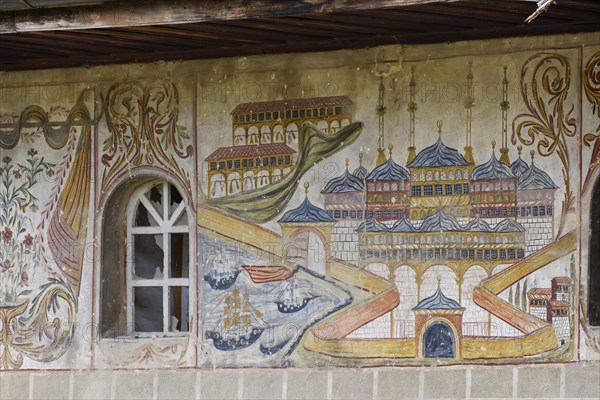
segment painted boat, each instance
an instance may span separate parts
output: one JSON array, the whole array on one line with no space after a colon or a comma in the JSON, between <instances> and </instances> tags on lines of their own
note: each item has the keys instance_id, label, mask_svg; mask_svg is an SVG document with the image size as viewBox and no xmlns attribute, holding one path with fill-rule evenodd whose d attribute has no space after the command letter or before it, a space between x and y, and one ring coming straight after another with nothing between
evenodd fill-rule
<instances>
[{"instance_id":1,"label":"painted boat","mask_svg":"<svg viewBox=\"0 0 600 400\"><path fill-rule=\"evenodd\" d=\"M303 290L300 289L297 280L294 280L288 284L283 293L278 300L275 301L279 312L284 313L294 313L299 311L306 307L307 304L316 297L306 295Z\"/></svg>"},{"instance_id":2,"label":"painted boat","mask_svg":"<svg viewBox=\"0 0 600 400\"><path fill-rule=\"evenodd\" d=\"M225 297L224 314L223 321L217 329L206 332L206 339L212 339L214 347L222 351L230 351L242 349L250 346L255 343L265 330L265 326L261 326L258 322L258 318L263 316L262 312L255 309L249 302L250 298L247 292L241 294L239 289L235 288Z\"/></svg>"},{"instance_id":3,"label":"painted boat","mask_svg":"<svg viewBox=\"0 0 600 400\"><path fill-rule=\"evenodd\" d=\"M251 278L254 283L265 283L269 282L282 281L288 279L294 272L293 270L285 266L277 266L255 265L243 265L242 268L246 270L249 274Z\"/></svg>"},{"instance_id":4,"label":"painted boat","mask_svg":"<svg viewBox=\"0 0 600 400\"><path fill-rule=\"evenodd\" d=\"M216 290L222 290L229 289L235 283L238 276L242 270L240 269L230 268L221 260L215 260L209 274L204 275L204 280L209 283L210 287Z\"/></svg>"}]
</instances>

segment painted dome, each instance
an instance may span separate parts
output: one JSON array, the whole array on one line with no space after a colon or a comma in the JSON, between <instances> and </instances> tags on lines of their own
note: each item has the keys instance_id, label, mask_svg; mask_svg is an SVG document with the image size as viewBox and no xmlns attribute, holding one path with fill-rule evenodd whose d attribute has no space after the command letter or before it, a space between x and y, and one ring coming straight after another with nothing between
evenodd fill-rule
<instances>
[{"instance_id":1,"label":"painted dome","mask_svg":"<svg viewBox=\"0 0 600 400\"><path fill-rule=\"evenodd\" d=\"M367 177L368 173L368 170L364 167L361 164L359 167L354 170L352 174L356 177L361 180L363 180Z\"/></svg>"},{"instance_id":2,"label":"painted dome","mask_svg":"<svg viewBox=\"0 0 600 400\"><path fill-rule=\"evenodd\" d=\"M508 218L506 219L505 219L500 222L495 226L494 231L499 232L505 233L512 232L525 232L526 230L520 223L513 219L509 218Z\"/></svg>"},{"instance_id":3,"label":"painted dome","mask_svg":"<svg viewBox=\"0 0 600 400\"><path fill-rule=\"evenodd\" d=\"M422 150L407 166L408 168L431 167L441 167L464 166L470 165L460 153L456 149L448 147L443 143L440 136L436 143Z\"/></svg>"},{"instance_id":4,"label":"painted dome","mask_svg":"<svg viewBox=\"0 0 600 400\"><path fill-rule=\"evenodd\" d=\"M403 233L412 232L417 232L417 229L408 221L403 217L403 218L395 222L393 226L389 229L389 231L394 232L399 232Z\"/></svg>"},{"instance_id":5,"label":"painted dome","mask_svg":"<svg viewBox=\"0 0 600 400\"><path fill-rule=\"evenodd\" d=\"M465 227L465 231L474 232L491 232L492 230L489 224L478 216L477 217L477 218L470 221Z\"/></svg>"},{"instance_id":6,"label":"painted dome","mask_svg":"<svg viewBox=\"0 0 600 400\"><path fill-rule=\"evenodd\" d=\"M392 157L389 157L386 162L376 167L366 178L367 180L372 181L399 181L408 180L409 178L408 172L401 166L393 161Z\"/></svg>"},{"instance_id":7,"label":"painted dome","mask_svg":"<svg viewBox=\"0 0 600 400\"><path fill-rule=\"evenodd\" d=\"M516 177L519 177L525 172L529 169L529 165L524 161L522 159L519 154L519 157L512 163L510 167L513 173Z\"/></svg>"},{"instance_id":8,"label":"painted dome","mask_svg":"<svg viewBox=\"0 0 600 400\"><path fill-rule=\"evenodd\" d=\"M519 190L538 189L557 189L558 187L553 181L548 174L540 169L532 162L528 169L520 177L517 186Z\"/></svg>"},{"instance_id":9,"label":"painted dome","mask_svg":"<svg viewBox=\"0 0 600 400\"><path fill-rule=\"evenodd\" d=\"M355 230L358 232L366 231L367 232L386 232L389 230L387 226L376 220L374 216L372 216L369 219L359 225L359 227Z\"/></svg>"},{"instance_id":10,"label":"painted dome","mask_svg":"<svg viewBox=\"0 0 600 400\"><path fill-rule=\"evenodd\" d=\"M439 211L434 214L426 218L423 222L419 230L419 231L424 232L433 232L456 231L462 231L463 229L459 223L453 215Z\"/></svg>"},{"instance_id":11,"label":"painted dome","mask_svg":"<svg viewBox=\"0 0 600 400\"><path fill-rule=\"evenodd\" d=\"M321 193L327 194L328 193L339 193L358 192L362 192L364 189L364 185L363 181L351 173L346 169L345 173L340 176L333 179L329 181Z\"/></svg>"},{"instance_id":12,"label":"painted dome","mask_svg":"<svg viewBox=\"0 0 600 400\"><path fill-rule=\"evenodd\" d=\"M486 163L480 165L474 169L471 176L473 180L490 180L507 179L511 179L515 178L515 176L511 169L506 165L498 160L493 153L492 156Z\"/></svg>"},{"instance_id":13,"label":"painted dome","mask_svg":"<svg viewBox=\"0 0 600 400\"><path fill-rule=\"evenodd\" d=\"M278 222L281 223L316 223L337 222L325 210L313 205L306 197L301 205L295 209L286 212Z\"/></svg>"},{"instance_id":14,"label":"painted dome","mask_svg":"<svg viewBox=\"0 0 600 400\"><path fill-rule=\"evenodd\" d=\"M445 296L439 287L436 292L431 296L419 302L417 306L412 309L414 310L459 310L463 309L458 302Z\"/></svg>"}]
</instances>

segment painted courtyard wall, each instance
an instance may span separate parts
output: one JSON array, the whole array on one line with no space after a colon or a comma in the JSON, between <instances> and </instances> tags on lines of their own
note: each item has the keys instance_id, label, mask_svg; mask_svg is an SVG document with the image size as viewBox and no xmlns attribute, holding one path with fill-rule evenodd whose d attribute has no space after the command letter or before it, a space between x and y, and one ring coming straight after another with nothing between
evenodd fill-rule
<instances>
[{"instance_id":1,"label":"painted courtyard wall","mask_svg":"<svg viewBox=\"0 0 600 400\"><path fill-rule=\"evenodd\" d=\"M60 378L72 399L80 397L80 382L98 377L109 398L125 398L142 392L120 392L124 379L159 398L171 374L185 381L185 390L211 399L209 380L223 384L213 397L252 398L252 391L267 386L274 397L292 398L304 382L314 382L315 398L384 398L384 382L404 378L418 383L408 397L537 397L524 382L544 378L555 393L551 397L593 397L598 392L584 384L598 379L600 352L598 330L586 322L587 285L591 192L597 180L600 43L595 33L416 46L389 46L360 50L0 74L0 206L2 245L0 256L0 357L2 391L9 397L36 398L48 394ZM386 367L399 365L412 369L330 370L334 367ZM507 377L501 388L489 387L488 374ZM255 367L256 370L206 372L210 369ZM436 382L452 392L428 393ZM47 374L47 370L86 370L98 372L67 372Z\"/></svg>"}]
</instances>

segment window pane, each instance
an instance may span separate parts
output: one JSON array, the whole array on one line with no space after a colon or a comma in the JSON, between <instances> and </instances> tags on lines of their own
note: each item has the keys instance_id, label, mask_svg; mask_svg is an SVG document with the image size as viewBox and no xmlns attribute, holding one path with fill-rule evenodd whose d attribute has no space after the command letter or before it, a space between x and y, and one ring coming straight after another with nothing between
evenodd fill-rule
<instances>
[{"instance_id":1,"label":"window pane","mask_svg":"<svg viewBox=\"0 0 600 400\"><path fill-rule=\"evenodd\" d=\"M188 287L169 287L169 331L174 332L189 332L189 316L188 307L189 299L188 294L189 292Z\"/></svg>"},{"instance_id":2,"label":"window pane","mask_svg":"<svg viewBox=\"0 0 600 400\"><path fill-rule=\"evenodd\" d=\"M155 219L146 208L143 204L140 203L137 208L137 209L134 221L134 226L138 227L147 226L159 226Z\"/></svg>"},{"instance_id":3,"label":"window pane","mask_svg":"<svg viewBox=\"0 0 600 400\"><path fill-rule=\"evenodd\" d=\"M163 275L163 260L164 256L163 247L163 235L141 235L134 235L134 249L135 254L134 267L134 278L153 279L162 279Z\"/></svg>"},{"instance_id":4,"label":"window pane","mask_svg":"<svg viewBox=\"0 0 600 400\"><path fill-rule=\"evenodd\" d=\"M187 233L177 233L169 235L170 245L170 278L185 278L189 277L189 237Z\"/></svg>"},{"instance_id":5,"label":"window pane","mask_svg":"<svg viewBox=\"0 0 600 400\"><path fill-rule=\"evenodd\" d=\"M158 184L160 185L155 186L147 192L145 196L150 202L156 211L159 216L163 217L163 209L162 205L163 199L163 188L162 184Z\"/></svg>"},{"instance_id":6,"label":"window pane","mask_svg":"<svg viewBox=\"0 0 600 400\"><path fill-rule=\"evenodd\" d=\"M163 312L162 287L134 287L134 308L135 330L137 332L163 332Z\"/></svg>"}]
</instances>

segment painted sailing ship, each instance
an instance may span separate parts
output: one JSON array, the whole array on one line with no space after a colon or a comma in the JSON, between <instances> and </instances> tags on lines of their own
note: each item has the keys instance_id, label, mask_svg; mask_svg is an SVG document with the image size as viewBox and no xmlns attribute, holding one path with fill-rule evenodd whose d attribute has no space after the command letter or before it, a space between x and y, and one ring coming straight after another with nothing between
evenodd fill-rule
<instances>
[{"instance_id":1,"label":"painted sailing ship","mask_svg":"<svg viewBox=\"0 0 600 400\"><path fill-rule=\"evenodd\" d=\"M206 332L206 337L213 340L213 344L218 350L227 351L243 349L252 345L262 334L265 328L259 324L258 319L263 317L263 313L253 307L250 302L250 295L246 292L241 294L239 288L235 288L225 297L224 316L222 324L215 330Z\"/></svg>"},{"instance_id":2,"label":"painted sailing ship","mask_svg":"<svg viewBox=\"0 0 600 400\"><path fill-rule=\"evenodd\" d=\"M306 307L306 306L314 297L306 294L299 286L298 281L295 279L289 283L280 297L275 302L280 313L294 313L299 311Z\"/></svg>"},{"instance_id":3,"label":"painted sailing ship","mask_svg":"<svg viewBox=\"0 0 600 400\"><path fill-rule=\"evenodd\" d=\"M223 260L219 258L213 261L212 266L208 274L204 275L204 279L213 289L222 290L230 288L236 281L238 276L242 270L233 268L226 264Z\"/></svg>"}]
</instances>

